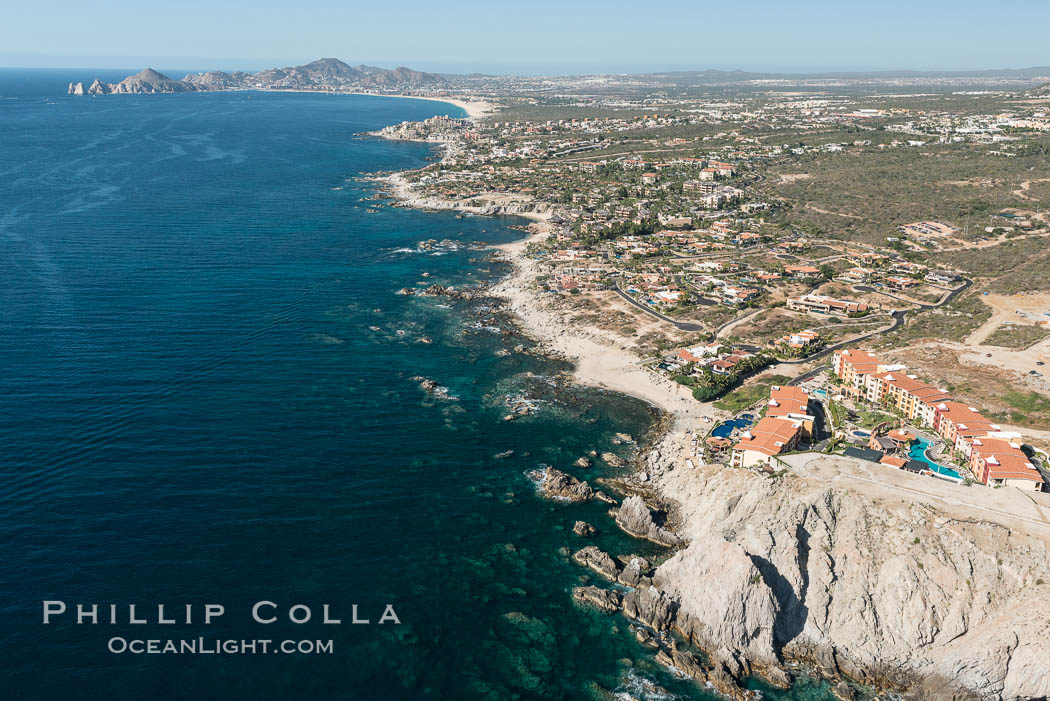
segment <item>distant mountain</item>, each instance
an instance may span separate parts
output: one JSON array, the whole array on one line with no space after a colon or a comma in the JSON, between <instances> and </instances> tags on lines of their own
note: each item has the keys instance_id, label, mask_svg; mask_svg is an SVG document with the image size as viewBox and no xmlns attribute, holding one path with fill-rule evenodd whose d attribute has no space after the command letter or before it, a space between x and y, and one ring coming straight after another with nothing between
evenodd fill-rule
<instances>
[{"instance_id":1,"label":"distant mountain","mask_svg":"<svg viewBox=\"0 0 1050 701\"><path fill-rule=\"evenodd\" d=\"M404 67L388 69L362 65L354 67L336 58L323 58L304 65L264 70L256 73L212 71L188 75L181 80L174 80L152 69L147 69L118 83L104 84L97 80L86 91L81 83L70 83L69 94L151 93L166 93L236 89L270 89L307 90L442 87L449 83L440 75L417 71Z\"/></svg>"}]
</instances>

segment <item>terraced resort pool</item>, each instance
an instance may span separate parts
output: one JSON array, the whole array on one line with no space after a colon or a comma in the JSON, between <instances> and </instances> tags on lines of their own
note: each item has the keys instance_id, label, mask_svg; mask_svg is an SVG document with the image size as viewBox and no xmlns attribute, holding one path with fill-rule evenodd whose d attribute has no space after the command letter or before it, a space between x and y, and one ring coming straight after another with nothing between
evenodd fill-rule
<instances>
[{"instance_id":1,"label":"terraced resort pool","mask_svg":"<svg viewBox=\"0 0 1050 701\"><path fill-rule=\"evenodd\" d=\"M913 460L926 464L931 471L937 474L957 480L962 481L963 478L960 473L950 468L942 466L929 460L926 456L926 451L931 444L928 440L918 437L909 450L909 457Z\"/></svg>"},{"instance_id":2,"label":"terraced resort pool","mask_svg":"<svg viewBox=\"0 0 1050 701\"><path fill-rule=\"evenodd\" d=\"M752 421L752 415L748 414L729 421L724 422L713 429L711 435L717 437L728 438L736 428L744 428L751 425Z\"/></svg>"}]
</instances>

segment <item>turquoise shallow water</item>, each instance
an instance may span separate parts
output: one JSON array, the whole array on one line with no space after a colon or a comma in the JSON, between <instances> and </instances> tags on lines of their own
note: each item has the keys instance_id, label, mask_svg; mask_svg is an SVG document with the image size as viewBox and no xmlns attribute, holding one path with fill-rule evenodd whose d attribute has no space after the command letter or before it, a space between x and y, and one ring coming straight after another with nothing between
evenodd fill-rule
<instances>
[{"instance_id":1,"label":"turquoise shallow water","mask_svg":"<svg viewBox=\"0 0 1050 701\"><path fill-rule=\"evenodd\" d=\"M352 179L362 172L416 167L431 154L427 146L357 139L359 131L451 111L435 103L365 97L246 94L69 98L60 74L0 72L0 339L0 541L5 544L0 600L5 623L0 671L7 698L80 698L102 693L139 698L584 698L657 684L686 699L705 696L695 685L673 679L633 640L623 620L574 608L568 590L586 577L562 549L580 547L570 528L580 518L599 525L598 545L611 551L657 555L655 548L618 534L601 505L568 506L539 500L525 472L544 463L566 468L587 450L630 452L611 442L615 431L642 436L653 418L638 401L550 382L562 365L530 355L495 353L526 341L492 314L486 303L398 296L396 290L422 282L461 285L490 280L507 272L466 243L512 241L512 222L386 208L366 213L371 188ZM109 604L224 604L228 613L212 625L73 625L69 616L41 626L41 600ZM115 655L105 649L112 638L332 639L332 655ZM247 608L259 599L312 606L316 619L304 625L251 623ZM387 602L394 605L402 626L348 626L352 604L375 622ZM504 423L507 396L536 400L535 415ZM428 398L413 376L433 377L459 400ZM319 625L320 606L328 603L343 626ZM448 239L438 250L419 252L417 242Z\"/></svg>"}]
</instances>

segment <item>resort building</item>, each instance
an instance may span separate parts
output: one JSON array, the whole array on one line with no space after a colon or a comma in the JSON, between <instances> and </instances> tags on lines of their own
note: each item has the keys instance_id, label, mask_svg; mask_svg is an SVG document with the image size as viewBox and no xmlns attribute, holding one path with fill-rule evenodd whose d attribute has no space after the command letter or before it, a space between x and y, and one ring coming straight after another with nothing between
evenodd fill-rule
<instances>
[{"instance_id":1,"label":"resort building","mask_svg":"<svg viewBox=\"0 0 1050 701\"><path fill-rule=\"evenodd\" d=\"M932 426L935 416L935 405L950 398L947 392L919 380L913 375L906 375L901 371L873 375L870 383L877 386L876 392L879 402L899 412L909 419Z\"/></svg>"},{"instance_id":2,"label":"resort building","mask_svg":"<svg viewBox=\"0 0 1050 701\"><path fill-rule=\"evenodd\" d=\"M1044 483L1041 475L1021 449L1018 443L1008 440L993 438L978 438L973 440L969 465L976 478L982 483L995 486L1015 486L1022 489L1039 491Z\"/></svg>"},{"instance_id":3,"label":"resort building","mask_svg":"<svg viewBox=\"0 0 1050 701\"><path fill-rule=\"evenodd\" d=\"M810 411L810 398L807 392L799 387L791 386L772 386L771 395L766 407L766 418L773 418L791 421L799 424L801 438L812 438L815 418Z\"/></svg>"},{"instance_id":4,"label":"resort building","mask_svg":"<svg viewBox=\"0 0 1050 701\"><path fill-rule=\"evenodd\" d=\"M802 436L802 422L783 418L767 416L750 429L733 448L732 466L737 467L750 467L758 465L768 465L776 456L794 449Z\"/></svg>"},{"instance_id":5,"label":"resort building","mask_svg":"<svg viewBox=\"0 0 1050 701\"><path fill-rule=\"evenodd\" d=\"M861 388L864 383L864 376L887 371L887 366L883 365L876 357L864 351L856 349L846 349L833 354L833 371L849 388Z\"/></svg>"},{"instance_id":6,"label":"resort building","mask_svg":"<svg viewBox=\"0 0 1050 701\"><path fill-rule=\"evenodd\" d=\"M772 386L770 393L770 398L765 408L765 417L743 435L741 439L733 448L732 465L736 467L750 467L758 465L769 465L776 456L795 449L801 440L813 438L815 418L810 411L810 397L806 391L794 386Z\"/></svg>"},{"instance_id":7,"label":"resort building","mask_svg":"<svg viewBox=\"0 0 1050 701\"><path fill-rule=\"evenodd\" d=\"M786 335L774 341L772 345L777 345L786 346L793 349L798 350L805 348L817 343L820 339L820 335L816 331L807 329L802 331Z\"/></svg>"},{"instance_id":8,"label":"resort building","mask_svg":"<svg viewBox=\"0 0 1050 701\"><path fill-rule=\"evenodd\" d=\"M1020 448L1020 434L1003 430L1001 426L986 418L974 407L950 399L948 393L903 372L903 367L884 364L874 356L862 350L846 349L833 354L833 371L846 384L846 394L891 408L911 420L931 428L944 439L947 449L965 460L978 481L991 485L1010 485L1038 491L1043 487L1042 475ZM903 453L915 437L905 431L892 430L883 438L872 435L869 446L889 454L894 446Z\"/></svg>"}]
</instances>

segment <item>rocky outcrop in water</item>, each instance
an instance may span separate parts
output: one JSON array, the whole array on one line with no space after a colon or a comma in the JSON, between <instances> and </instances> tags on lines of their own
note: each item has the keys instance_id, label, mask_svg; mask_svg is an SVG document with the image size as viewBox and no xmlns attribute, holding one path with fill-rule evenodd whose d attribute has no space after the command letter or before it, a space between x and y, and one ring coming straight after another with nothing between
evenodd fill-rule
<instances>
[{"instance_id":1,"label":"rocky outcrop in water","mask_svg":"<svg viewBox=\"0 0 1050 701\"><path fill-rule=\"evenodd\" d=\"M684 621L690 625L688 617L681 614L679 605L675 600L653 587L638 588L621 595L619 591L593 586L575 587L572 593L574 600L581 604L595 607L607 613L619 612L638 623L633 628L640 642L659 649L656 660L704 684L709 684L722 695L736 699L758 698L740 686L737 680L752 673L751 668L726 651L724 661L715 655L706 665L694 653L681 647L669 633L681 631L680 622Z\"/></svg>"},{"instance_id":2,"label":"rocky outcrop in water","mask_svg":"<svg viewBox=\"0 0 1050 701\"><path fill-rule=\"evenodd\" d=\"M649 587L652 583L651 578L647 575L651 572L652 566L647 559L637 555L621 556L615 559L605 552L594 546L588 546L573 554L574 561L581 565L592 569L608 581L631 587Z\"/></svg>"},{"instance_id":3,"label":"rocky outcrop in water","mask_svg":"<svg viewBox=\"0 0 1050 701\"><path fill-rule=\"evenodd\" d=\"M647 539L662 545L671 546L677 546L682 544L682 540L672 532L661 527L656 524L648 507L640 496L634 495L626 498L614 514L617 524L626 532L637 537Z\"/></svg>"},{"instance_id":4,"label":"rocky outcrop in water","mask_svg":"<svg viewBox=\"0 0 1050 701\"><path fill-rule=\"evenodd\" d=\"M594 546L589 546L573 554L573 558L577 563L593 570L608 580L613 582L617 581L619 572L619 567L614 559L606 553Z\"/></svg>"},{"instance_id":5,"label":"rocky outcrop in water","mask_svg":"<svg viewBox=\"0 0 1050 701\"><path fill-rule=\"evenodd\" d=\"M622 602L622 595L617 591L596 586L574 587L572 594L574 600L583 604L593 606L607 613L612 613L620 610Z\"/></svg>"},{"instance_id":6,"label":"rocky outcrop in water","mask_svg":"<svg viewBox=\"0 0 1050 701\"><path fill-rule=\"evenodd\" d=\"M580 537L589 537L595 535L597 531L591 524L583 521L576 521L573 528L573 532Z\"/></svg>"},{"instance_id":7,"label":"rocky outcrop in water","mask_svg":"<svg viewBox=\"0 0 1050 701\"><path fill-rule=\"evenodd\" d=\"M150 68L148 68L136 74L129 76L118 83L108 85L108 91L113 94L166 93L174 93L193 92L199 90L196 86L180 81L174 80Z\"/></svg>"},{"instance_id":8,"label":"rocky outcrop in water","mask_svg":"<svg viewBox=\"0 0 1050 701\"><path fill-rule=\"evenodd\" d=\"M432 397L439 399L451 401L458 401L458 397L452 395L449 389L441 385L432 379L421 376L415 376L412 380L418 382L422 390Z\"/></svg>"},{"instance_id":9,"label":"rocky outcrop in water","mask_svg":"<svg viewBox=\"0 0 1050 701\"><path fill-rule=\"evenodd\" d=\"M541 471L533 471L533 476L539 480L541 492L549 498L559 499L574 502L588 501L595 499L612 503L616 503L612 498L600 491L593 490L587 482L579 480L568 474L550 467L547 467Z\"/></svg>"}]
</instances>

